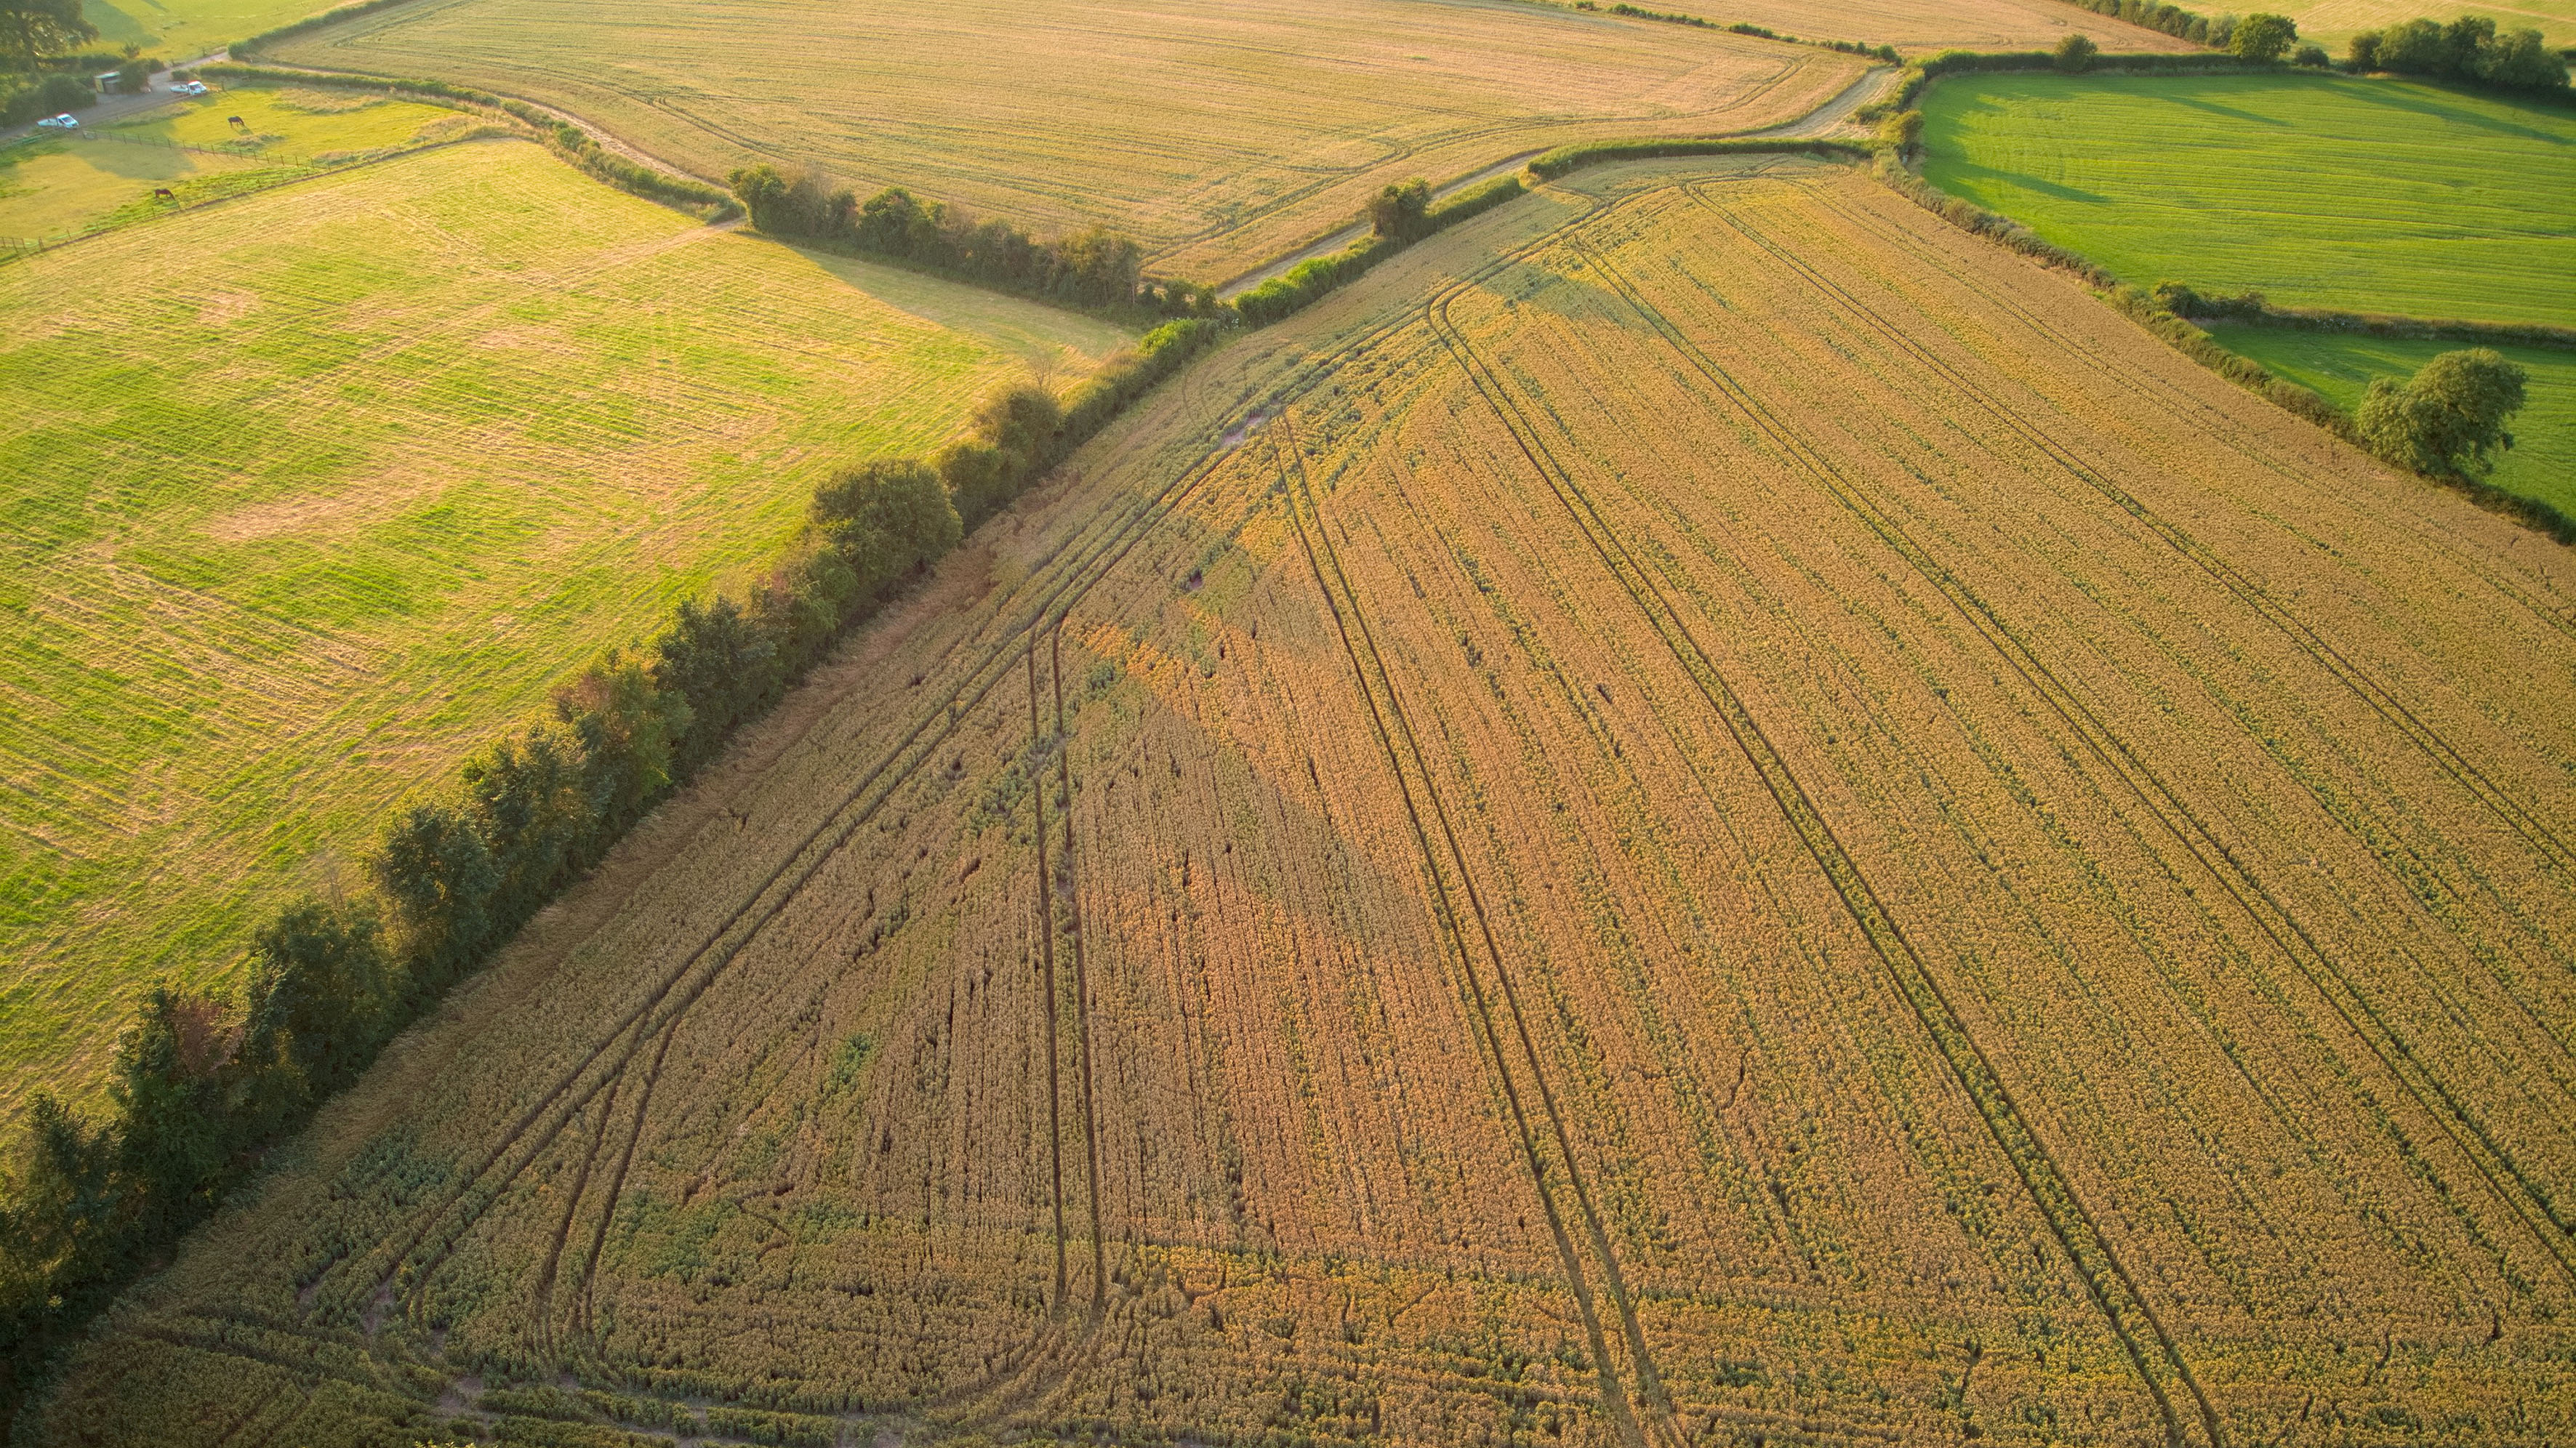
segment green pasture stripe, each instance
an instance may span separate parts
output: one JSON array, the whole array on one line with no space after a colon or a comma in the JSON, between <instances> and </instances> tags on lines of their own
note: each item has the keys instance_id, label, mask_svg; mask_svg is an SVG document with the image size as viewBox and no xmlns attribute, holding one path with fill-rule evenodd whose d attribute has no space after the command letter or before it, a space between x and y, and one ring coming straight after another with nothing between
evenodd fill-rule
<instances>
[{"instance_id":1,"label":"green pasture stripe","mask_svg":"<svg viewBox=\"0 0 2576 1448\"><path fill-rule=\"evenodd\" d=\"M2206 291L2260 290L2277 304L2416 316L2576 324L2576 113L2393 80L2287 74L2193 77L1976 76L1941 81L1925 98L1925 177L1948 192L2026 223L2037 234L2142 285L2170 278Z\"/></svg>"}]
</instances>

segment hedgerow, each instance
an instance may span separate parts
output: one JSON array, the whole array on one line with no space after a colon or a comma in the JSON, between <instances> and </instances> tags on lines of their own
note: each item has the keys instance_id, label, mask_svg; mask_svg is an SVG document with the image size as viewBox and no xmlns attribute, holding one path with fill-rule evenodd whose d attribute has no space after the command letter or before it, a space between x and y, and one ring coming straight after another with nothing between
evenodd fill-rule
<instances>
[{"instance_id":1,"label":"hedgerow","mask_svg":"<svg viewBox=\"0 0 2576 1448\"><path fill-rule=\"evenodd\" d=\"M1419 240L1517 197L1525 190L1517 176L1506 175L1483 183L1437 205L1430 204L1428 183L1420 180L1386 187L1372 208L1373 233L1341 252L1304 261L1281 276L1271 278L1235 299L1233 308L1243 320L1258 327L1285 318L1353 280L1383 260Z\"/></svg>"},{"instance_id":2,"label":"hedgerow","mask_svg":"<svg viewBox=\"0 0 2576 1448\"><path fill-rule=\"evenodd\" d=\"M1132 240L1100 228L1042 240L1005 221L976 219L961 206L917 199L906 189L889 187L861 204L854 191L809 170L782 171L765 163L736 170L728 180L755 227L767 234L872 256L993 288L1080 307L1122 313L1138 307L1164 314L1207 315L1216 308L1213 292L1179 282L1158 287L1141 276L1141 248Z\"/></svg>"},{"instance_id":3,"label":"hedgerow","mask_svg":"<svg viewBox=\"0 0 2576 1448\"><path fill-rule=\"evenodd\" d=\"M1801 154L1829 160L1862 160L1873 154L1869 147L1848 142L1820 139L1682 138L1624 140L1573 144L1550 151L1527 162L1528 173L1541 180L1551 180L1587 166L1627 160L1765 153Z\"/></svg>"}]
</instances>

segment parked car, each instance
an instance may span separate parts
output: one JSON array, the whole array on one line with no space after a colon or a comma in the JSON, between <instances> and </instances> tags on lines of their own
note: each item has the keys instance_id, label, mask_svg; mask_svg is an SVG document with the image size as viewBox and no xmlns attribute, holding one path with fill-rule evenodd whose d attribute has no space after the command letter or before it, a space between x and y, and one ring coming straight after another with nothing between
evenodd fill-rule
<instances>
[{"instance_id":1,"label":"parked car","mask_svg":"<svg viewBox=\"0 0 2576 1448\"><path fill-rule=\"evenodd\" d=\"M187 81L174 84L171 88L173 94L188 96L204 96L210 94L210 90L203 82Z\"/></svg>"},{"instance_id":2,"label":"parked car","mask_svg":"<svg viewBox=\"0 0 2576 1448\"><path fill-rule=\"evenodd\" d=\"M64 130L75 130L79 128L79 121L69 113L63 113L41 119L36 122L37 127Z\"/></svg>"}]
</instances>

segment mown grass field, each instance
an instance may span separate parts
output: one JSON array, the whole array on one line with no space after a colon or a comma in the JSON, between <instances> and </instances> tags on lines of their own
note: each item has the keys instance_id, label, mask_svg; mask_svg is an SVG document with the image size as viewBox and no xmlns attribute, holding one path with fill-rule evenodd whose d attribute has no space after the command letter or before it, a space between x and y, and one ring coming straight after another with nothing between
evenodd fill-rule
<instances>
[{"instance_id":1,"label":"mown grass field","mask_svg":"<svg viewBox=\"0 0 2576 1448\"><path fill-rule=\"evenodd\" d=\"M429 142L470 129L477 121L454 110L374 95L295 88L242 88L174 102L113 125L90 128L80 138L38 138L0 150L0 238L54 238L150 218L200 200L273 183L365 153ZM174 192L166 201L155 196L160 188Z\"/></svg>"},{"instance_id":2,"label":"mown grass field","mask_svg":"<svg viewBox=\"0 0 2576 1448\"><path fill-rule=\"evenodd\" d=\"M182 62L217 51L231 43L335 7L326 0L83 0L83 15L100 30L101 41L114 47L135 43L163 59Z\"/></svg>"},{"instance_id":3,"label":"mown grass field","mask_svg":"<svg viewBox=\"0 0 2576 1448\"><path fill-rule=\"evenodd\" d=\"M2210 328L2214 340L2280 375L2316 391L2348 410L2357 406L2375 377L2402 381L2436 355L2468 344L2341 335L2222 323ZM2525 369L2530 380L2526 408L2511 423L2517 445L2503 456L2487 480L2501 489L2546 502L2576 517L2576 355L2561 349L2506 346L2497 349Z\"/></svg>"},{"instance_id":4,"label":"mown grass field","mask_svg":"<svg viewBox=\"0 0 2576 1448\"><path fill-rule=\"evenodd\" d=\"M2279 304L2419 316L2576 324L2576 114L2401 81L2320 77L2082 78L2015 76L1945 79L1925 98L1925 176L1946 191L2024 222L2040 235L2142 285L2169 278L2209 291L2259 290Z\"/></svg>"},{"instance_id":5,"label":"mown grass field","mask_svg":"<svg viewBox=\"0 0 2576 1448\"><path fill-rule=\"evenodd\" d=\"M1519 153L1586 136L1750 130L1797 117L1857 79L1864 67L1853 58L1715 32L1492 0L1258 0L1213 9L1181 0L830 4L815 0L651 0L619 5L532 0L470 0L372 15L280 46L279 59L329 68L437 76L563 106L663 158L713 178L756 160L813 167L868 191L890 183L1049 231L1101 224L1135 235L1167 273L1217 284L1348 222L1380 184L1417 175L1443 182Z\"/></svg>"},{"instance_id":6,"label":"mown grass field","mask_svg":"<svg viewBox=\"0 0 2576 1448\"><path fill-rule=\"evenodd\" d=\"M2058 0L1763 0L1672 0L1640 7L1696 15L1724 24L1747 22L1803 39L1852 41L1870 45L1891 44L1909 56L1957 48L1985 51L2051 49L2067 34L2085 32L2105 50L2120 52L2180 52L2192 49L2188 42L2066 5Z\"/></svg>"},{"instance_id":7,"label":"mown grass field","mask_svg":"<svg viewBox=\"0 0 2576 1448\"><path fill-rule=\"evenodd\" d=\"M602 645L635 641L677 601L757 566L793 528L819 475L862 456L935 447L987 387L1062 347L1096 358L1126 343L1120 330L1049 309L714 230L592 183L528 143L489 141L450 146L105 234L0 269L0 508L11 522L0 568L0 994L0 1106L41 1084L86 1095L131 998L153 975L228 980L252 922L290 889L324 889L393 800L438 777Z\"/></svg>"},{"instance_id":8,"label":"mown grass field","mask_svg":"<svg viewBox=\"0 0 2576 1448\"><path fill-rule=\"evenodd\" d=\"M930 606L880 624L847 669L585 887L320 1121L293 1161L124 1308L36 1425L84 1444L412 1440L461 1415L481 1440L641 1445L644 1430L811 1443L1074 1441L1614 1445L1786 1442L2537 1444L2568 1439L2576 1256L2551 1215L2576 1187L2576 894L2566 875L2576 823L2576 563L2515 526L2383 469L2173 353L2081 290L1841 170L1776 163L1587 171L1416 247L1321 305L1206 358L943 568Z\"/></svg>"}]
</instances>

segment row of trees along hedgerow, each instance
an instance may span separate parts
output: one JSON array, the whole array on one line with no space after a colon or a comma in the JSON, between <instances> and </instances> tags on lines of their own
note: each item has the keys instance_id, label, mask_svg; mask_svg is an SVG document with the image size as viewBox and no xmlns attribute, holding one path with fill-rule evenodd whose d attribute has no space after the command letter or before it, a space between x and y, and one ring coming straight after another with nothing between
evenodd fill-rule
<instances>
[{"instance_id":1,"label":"row of trees along hedgerow","mask_svg":"<svg viewBox=\"0 0 2576 1448\"><path fill-rule=\"evenodd\" d=\"M2343 68L2356 73L2391 72L2510 92L2564 93L2569 85L2568 57L2547 47L2539 30L2524 28L2500 34L2493 18L2465 15L2448 24L2421 17L2383 30L2362 32L2351 38ZM2266 14L2206 17L2159 0L2068 0L2091 11L2261 62L2289 57L2318 68L2330 63L2325 51L2314 45L2294 48L2296 25L2286 17ZM2076 64L2064 68L2080 70L2096 51L2088 39ZM2116 57L2124 65L2137 58Z\"/></svg>"},{"instance_id":2,"label":"row of trees along hedgerow","mask_svg":"<svg viewBox=\"0 0 2576 1448\"><path fill-rule=\"evenodd\" d=\"M1207 316L1218 310L1214 290L1181 282L1153 283L1141 276L1141 250L1134 241L1098 227L1043 241L998 218L979 221L961 206L917 199L901 188L887 188L862 204L852 189L834 186L812 171L783 172L765 163L733 172L729 182L759 230L896 260L991 287L1086 308L1124 310L1137 307L1170 316Z\"/></svg>"},{"instance_id":3,"label":"row of trees along hedgerow","mask_svg":"<svg viewBox=\"0 0 2576 1448\"><path fill-rule=\"evenodd\" d=\"M2355 72L2385 71L2507 91L2563 93L2570 83L2566 57L2545 47L2539 31L2526 28L2499 35L2494 20L2481 16L2465 16L2447 25L2422 17L2383 30L2359 33L2350 40L2346 65Z\"/></svg>"},{"instance_id":4,"label":"row of trees along hedgerow","mask_svg":"<svg viewBox=\"0 0 2576 1448\"><path fill-rule=\"evenodd\" d=\"M288 904L255 932L241 994L154 985L116 1046L104 1120L91 1121L40 1092L0 1186L0 1412L5 1419L68 1336L128 1281L162 1262L178 1237L326 1097L355 1080L385 1044L595 862L664 796L714 759L730 736L770 707L854 623L870 616L935 559L1222 330L1207 319L1169 321L1063 398L1028 383L997 392L977 409L962 439L931 457L871 461L835 474L815 490L801 535L766 577L740 593L684 604L650 644L604 654L553 692L550 708L467 760L452 788L398 807L365 858L361 890Z\"/></svg>"}]
</instances>

